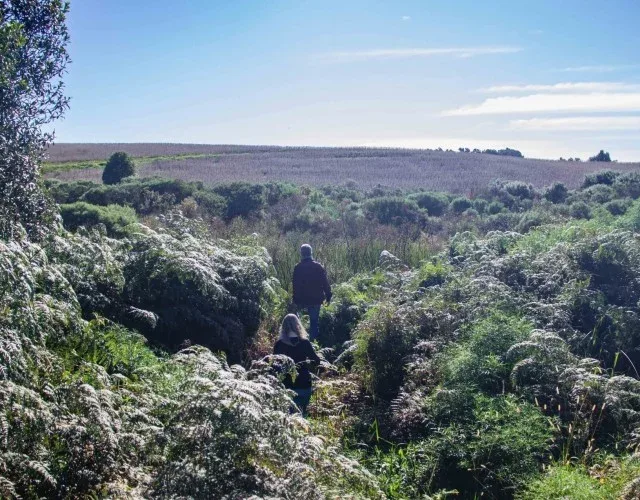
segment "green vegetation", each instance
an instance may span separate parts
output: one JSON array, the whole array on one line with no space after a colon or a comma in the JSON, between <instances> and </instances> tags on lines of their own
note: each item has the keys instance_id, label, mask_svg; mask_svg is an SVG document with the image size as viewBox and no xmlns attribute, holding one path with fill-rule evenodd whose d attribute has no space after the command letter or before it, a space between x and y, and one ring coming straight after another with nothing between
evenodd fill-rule
<instances>
[{"instance_id":1,"label":"green vegetation","mask_svg":"<svg viewBox=\"0 0 640 500\"><path fill-rule=\"evenodd\" d=\"M124 179L135 175L136 169L133 159L123 152L116 152L110 157L105 166L103 171L102 178L103 183L108 185L120 183Z\"/></svg>"},{"instance_id":2,"label":"green vegetation","mask_svg":"<svg viewBox=\"0 0 640 500\"><path fill-rule=\"evenodd\" d=\"M383 189L362 192L346 186L319 189L280 184L235 183L208 188L198 183L160 179L128 179L116 185L47 181L48 194L59 203L64 226L41 247L24 240L3 246L4 309L13 311L4 324L3 336L18 352L2 365L11 385L2 390L8 436L3 454L4 494L74 496L86 494L119 496L127 488L145 497L161 491L184 496L277 495L285 483L292 496L312 488L319 497L407 498L487 495L494 498L561 498L569 489L579 498L634 498L638 463L627 455L640 447L640 381L638 376L640 336L640 247L632 232L640 226L637 175L601 173L587 180L584 187L571 192L559 184L541 192L522 182L496 182L473 198ZM334 281L334 301L320 314L325 367L307 424L288 414L289 396L278 383L287 361L269 356L278 322L288 309L290 274L303 241L311 241ZM36 427L24 427L21 418L34 408ZM50 391L66 405L62 411L51 408ZM24 439L41 450L37 461L25 461L33 452ZM87 426L86 418L101 418L99 426ZM50 415L64 415L64 428ZM101 455L87 456L88 444ZM81 426L85 433L65 433Z\"/></svg>"},{"instance_id":3,"label":"green vegetation","mask_svg":"<svg viewBox=\"0 0 640 500\"><path fill-rule=\"evenodd\" d=\"M126 227L137 222L136 212L132 208L124 206L118 205L97 206L84 202L76 202L76 203L60 205L60 214L62 215L65 227L70 230L75 230L82 226L90 228L100 224L104 225L107 233L111 236L122 236L126 231Z\"/></svg>"},{"instance_id":4,"label":"green vegetation","mask_svg":"<svg viewBox=\"0 0 640 500\"><path fill-rule=\"evenodd\" d=\"M640 494L640 240L640 174L606 171L588 175L581 188L571 191L558 182L541 191L524 181L499 181L468 196L384 188L357 190L353 184L316 188L288 184L234 182L207 187L198 182L136 177L125 155L115 155L105 169L106 183L48 181L43 191L35 165L48 141L33 125L57 117L67 104L55 82L66 64L65 4L54 0L8 2L0 22L0 51L8 70L0 82L0 100L11 108L1 122L0 186L5 190L0 215L0 497L5 498L449 498L637 498ZM290 412L292 397L281 381L296 370L290 358L270 355L282 316L289 310L291 273L301 242L311 242L334 282L334 301L322 310L319 352L324 360L308 421ZM11 191L9 179L28 182ZM519 156L510 149L484 153ZM50 40L48 44L31 46L30 39Z\"/></svg>"},{"instance_id":5,"label":"green vegetation","mask_svg":"<svg viewBox=\"0 0 640 500\"><path fill-rule=\"evenodd\" d=\"M104 160L70 160L66 161L48 161L44 163L41 169L43 174L50 174L58 172L67 172L75 170L104 169L107 162ZM186 160L208 158L214 158L219 155L214 154L202 153L188 154L183 154L161 155L160 154L152 155L135 156L135 164L139 167L147 165L157 161L170 160Z\"/></svg>"}]
</instances>

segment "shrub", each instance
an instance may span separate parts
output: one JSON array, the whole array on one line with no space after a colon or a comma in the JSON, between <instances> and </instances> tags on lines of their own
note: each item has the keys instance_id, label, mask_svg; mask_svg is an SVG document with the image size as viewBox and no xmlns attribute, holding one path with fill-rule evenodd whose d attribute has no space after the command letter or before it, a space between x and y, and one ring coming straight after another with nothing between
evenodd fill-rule
<instances>
[{"instance_id":1,"label":"shrub","mask_svg":"<svg viewBox=\"0 0 640 500\"><path fill-rule=\"evenodd\" d=\"M97 184L91 181L85 181L63 182L53 179L45 181L45 186L49 194L57 204L65 204L74 203L80 200L85 193L91 189L97 186Z\"/></svg>"},{"instance_id":2,"label":"shrub","mask_svg":"<svg viewBox=\"0 0 640 500\"><path fill-rule=\"evenodd\" d=\"M194 192L193 197L197 203L200 210L211 216L221 216L225 215L227 208L227 203L225 198L211 191L204 190Z\"/></svg>"},{"instance_id":3,"label":"shrub","mask_svg":"<svg viewBox=\"0 0 640 500\"><path fill-rule=\"evenodd\" d=\"M129 207L118 205L97 206L84 202L77 202L70 204L64 204L60 206L60 211L65 227L70 230L75 230L81 226L90 227L100 224L104 225L109 235L114 236L121 236L126 234L126 227L137 222L137 217L135 211Z\"/></svg>"},{"instance_id":4,"label":"shrub","mask_svg":"<svg viewBox=\"0 0 640 500\"><path fill-rule=\"evenodd\" d=\"M463 448L465 455L461 465L471 470L481 492L495 493L500 492L504 493L515 488L524 486L539 469L539 464L549 449L549 443L554 436L547 417L535 406L511 396L499 396L493 398L478 396L475 403L474 415L477 427L477 433Z\"/></svg>"},{"instance_id":5,"label":"shrub","mask_svg":"<svg viewBox=\"0 0 640 500\"><path fill-rule=\"evenodd\" d=\"M509 231L514 230L521 220L521 215L516 213L506 212L502 212L490 216L485 219L481 226L484 231Z\"/></svg>"},{"instance_id":6,"label":"shrub","mask_svg":"<svg viewBox=\"0 0 640 500\"><path fill-rule=\"evenodd\" d=\"M234 182L236 183L218 185L213 188L213 191L224 198L227 204L226 213L226 217L229 219L240 216L247 216L260 210L264 207L265 199L265 190L264 186L242 182Z\"/></svg>"},{"instance_id":7,"label":"shrub","mask_svg":"<svg viewBox=\"0 0 640 500\"><path fill-rule=\"evenodd\" d=\"M419 269L417 273L416 279L419 287L427 288L444 284L447 276L450 271L449 267L444 265L440 260L431 262L422 265Z\"/></svg>"},{"instance_id":8,"label":"shrub","mask_svg":"<svg viewBox=\"0 0 640 500\"><path fill-rule=\"evenodd\" d=\"M616 179L613 185L618 197L628 197L636 199L640 196L640 172L627 172L627 173L619 175Z\"/></svg>"},{"instance_id":9,"label":"shrub","mask_svg":"<svg viewBox=\"0 0 640 500\"><path fill-rule=\"evenodd\" d=\"M460 214L464 212L473 206L471 201L467 198L463 197L458 197L451 201L449 208L453 213Z\"/></svg>"},{"instance_id":10,"label":"shrub","mask_svg":"<svg viewBox=\"0 0 640 500\"><path fill-rule=\"evenodd\" d=\"M224 351L232 363L241 360L243 350L256 333L273 288L269 281L270 259L260 247L244 245L238 254L210 242L187 235L173 236L148 230L130 235L130 247L123 269L125 280L124 301L143 311L148 311L157 316L156 324L140 331L153 341L174 350L180 347L185 341L206 346L217 351ZM180 227L184 227L184 222L180 220Z\"/></svg>"},{"instance_id":11,"label":"shrub","mask_svg":"<svg viewBox=\"0 0 640 500\"><path fill-rule=\"evenodd\" d=\"M604 170L598 172L592 173L585 176L582 187L585 188L598 184L612 185L615 181L621 174L619 172L611 170Z\"/></svg>"},{"instance_id":12,"label":"shrub","mask_svg":"<svg viewBox=\"0 0 640 500\"><path fill-rule=\"evenodd\" d=\"M568 190L564 184L560 182L556 182L546 189L544 193L544 198L551 202L555 204L564 203L568 195Z\"/></svg>"},{"instance_id":13,"label":"shrub","mask_svg":"<svg viewBox=\"0 0 640 500\"><path fill-rule=\"evenodd\" d=\"M112 154L107 163L103 171L102 178L104 184L118 184L125 178L135 175L135 165L133 160L125 152L117 152Z\"/></svg>"},{"instance_id":14,"label":"shrub","mask_svg":"<svg viewBox=\"0 0 640 500\"><path fill-rule=\"evenodd\" d=\"M82 200L93 204L105 206L111 204L130 205L140 214L147 214L167 211L174 205L193 195L199 187L197 183L188 183L180 180L153 178L146 179L128 179L119 184L96 186L90 189L82 196Z\"/></svg>"},{"instance_id":15,"label":"shrub","mask_svg":"<svg viewBox=\"0 0 640 500\"><path fill-rule=\"evenodd\" d=\"M390 498L429 498L436 493L454 489L463 498L511 498L513 490L525 486L538 471L539 463L549 448L549 442L553 435L547 418L534 406L509 395L491 398L466 393L466 397L471 412L469 419L435 427L428 438L410 444L402 448L392 448L385 454L379 450L369 461L369 468L379 475ZM408 496L400 496L399 492Z\"/></svg>"},{"instance_id":16,"label":"shrub","mask_svg":"<svg viewBox=\"0 0 640 500\"><path fill-rule=\"evenodd\" d=\"M125 185L138 186L141 188L156 192L162 195L173 195L176 201L180 202L187 197L193 196L196 191L202 189L201 183L197 182L189 182L178 179L170 179L153 177L142 179L132 179L127 181Z\"/></svg>"},{"instance_id":17,"label":"shrub","mask_svg":"<svg viewBox=\"0 0 640 500\"><path fill-rule=\"evenodd\" d=\"M416 342L417 331L414 325L405 324L402 315L395 312L387 305L377 308L369 313L368 317L359 324L354 335L356 340L355 362L358 370L363 374L367 388L374 396L388 402L396 397L403 380L403 360L411 351Z\"/></svg>"},{"instance_id":18,"label":"shrub","mask_svg":"<svg viewBox=\"0 0 640 500\"><path fill-rule=\"evenodd\" d=\"M180 204L179 209L186 218L192 219L197 217L198 211L198 205L196 201L193 197L188 197L183 200Z\"/></svg>"},{"instance_id":19,"label":"shrub","mask_svg":"<svg viewBox=\"0 0 640 500\"><path fill-rule=\"evenodd\" d=\"M384 224L401 224L405 222L414 222L418 220L420 214L418 205L415 201L397 197L384 197L382 198L376 198L366 201L364 205L365 211L380 222Z\"/></svg>"},{"instance_id":20,"label":"shrub","mask_svg":"<svg viewBox=\"0 0 640 500\"><path fill-rule=\"evenodd\" d=\"M466 218L469 219L476 219L480 216L479 215L478 211L473 208L468 208L470 209L465 210L462 215Z\"/></svg>"},{"instance_id":21,"label":"shrub","mask_svg":"<svg viewBox=\"0 0 640 500\"><path fill-rule=\"evenodd\" d=\"M501 212L505 209L505 205L502 203L498 201L494 201L489 204L489 205L487 210L489 214L493 215L497 214Z\"/></svg>"},{"instance_id":22,"label":"shrub","mask_svg":"<svg viewBox=\"0 0 640 500\"><path fill-rule=\"evenodd\" d=\"M625 199L623 200L614 200L607 203L604 206L612 215L617 216L625 214L626 212L632 204L632 201L629 199Z\"/></svg>"},{"instance_id":23,"label":"shrub","mask_svg":"<svg viewBox=\"0 0 640 500\"><path fill-rule=\"evenodd\" d=\"M554 217L550 214L546 212L535 210L531 210L524 213L520 218L520 220L515 228L516 231L523 234L535 227L550 223L555 222Z\"/></svg>"},{"instance_id":24,"label":"shrub","mask_svg":"<svg viewBox=\"0 0 640 500\"><path fill-rule=\"evenodd\" d=\"M499 201L510 210L522 209L523 202L530 201L534 198L535 192L531 186L523 182L517 181L504 181L496 180L489 186L488 195L493 201Z\"/></svg>"},{"instance_id":25,"label":"shrub","mask_svg":"<svg viewBox=\"0 0 640 500\"><path fill-rule=\"evenodd\" d=\"M446 194L438 192L427 192L423 193L419 193L411 195L411 199L415 200L419 207L426 210L430 216L438 217L444 214L449 204L449 200Z\"/></svg>"},{"instance_id":26,"label":"shrub","mask_svg":"<svg viewBox=\"0 0 640 500\"><path fill-rule=\"evenodd\" d=\"M265 193L265 200L268 205L274 205L279 202L288 197L298 193L298 188L294 184L281 182L271 182L264 185Z\"/></svg>"},{"instance_id":27,"label":"shrub","mask_svg":"<svg viewBox=\"0 0 640 500\"><path fill-rule=\"evenodd\" d=\"M601 204L605 203L613 199L615 195L615 191L611 186L603 184L595 184L584 189L574 195L577 198L587 202Z\"/></svg>"},{"instance_id":28,"label":"shrub","mask_svg":"<svg viewBox=\"0 0 640 500\"><path fill-rule=\"evenodd\" d=\"M480 214L485 214L487 211L489 206L489 202L487 200L480 198L473 200L473 208Z\"/></svg>"},{"instance_id":29,"label":"shrub","mask_svg":"<svg viewBox=\"0 0 640 500\"><path fill-rule=\"evenodd\" d=\"M454 345L444 353L441 359L443 376L445 383L448 387L462 387L475 386L482 390L496 394L502 391L508 383L512 367L506 358L506 354L510 347L526 338L532 330L532 325L525 320L499 312L494 312L488 317L469 325L465 332L466 340Z\"/></svg>"},{"instance_id":30,"label":"shrub","mask_svg":"<svg viewBox=\"0 0 640 500\"><path fill-rule=\"evenodd\" d=\"M571 205L571 213L572 217L580 219L591 219L591 209L589 205L584 202L580 201Z\"/></svg>"},{"instance_id":31,"label":"shrub","mask_svg":"<svg viewBox=\"0 0 640 500\"><path fill-rule=\"evenodd\" d=\"M534 199L536 192L532 185L519 181L511 181L503 184L503 187L506 192L515 197L522 199Z\"/></svg>"}]
</instances>

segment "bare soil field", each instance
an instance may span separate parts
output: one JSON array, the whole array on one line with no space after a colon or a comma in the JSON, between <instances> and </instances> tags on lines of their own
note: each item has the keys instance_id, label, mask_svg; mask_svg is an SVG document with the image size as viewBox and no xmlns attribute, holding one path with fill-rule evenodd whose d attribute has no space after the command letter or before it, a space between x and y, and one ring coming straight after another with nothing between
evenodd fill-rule
<instances>
[{"instance_id":1,"label":"bare soil field","mask_svg":"<svg viewBox=\"0 0 640 500\"><path fill-rule=\"evenodd\" d=\"M57 144L49 150L49 161L54 163L106 160L113 152L124 151L139 159L139 176L157 176L201 181L208 185L224 182L242 181L253 182L286 181L302 185L332 185L353 182L364 190L380 185L405 189L423 188L460 193L467 193L482 189L495 180L520 180L541 188L556 181L565 183L569 188L579 187L587 173L611 168L623 172L640 170L640 163L568 162L517 158L485 154L422 150L371 148L323 148L174 144ZM65 180L78 180L83 179L100 181L102 168L65 168L48 170L47 177Z\"/></svg>"}]
</instances>

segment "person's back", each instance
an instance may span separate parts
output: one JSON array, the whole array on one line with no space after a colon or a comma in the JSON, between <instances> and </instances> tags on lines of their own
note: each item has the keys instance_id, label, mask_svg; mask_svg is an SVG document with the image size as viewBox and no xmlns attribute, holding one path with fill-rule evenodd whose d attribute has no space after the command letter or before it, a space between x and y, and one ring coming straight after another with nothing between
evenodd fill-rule
<instances>
[{"instance_id":1,"label":"person's back","mask_svg":"<svg viewBox=\"0 0 640 500\"><path fill-rule=\"evenodd\" d=\"M287 375L283 381L284 385L288 388L295 389L309 389L312 385L312 377L309 369L311 364L318 364L319 360L309 339L300 339L295 344L287 343L282 340L278 340L274 347L274 354L284 355L292 359L296 365L298 373L295 380L292 379L291 375Z\"/></svg>"},{"instance_id":2,"label":"person's back","mask_svg":"<svg viewBox=\"0 0 640 500\"><path fill-rule=\"evenodd\" d=\"M305 244L300 247L301 261L295 266L293 274L293 301L298 309L306 309L309 315L310 321L310 333L312 341L319 336L319 321L320 307L324 301L330 303L332 296L331 288L324 267L313 259L311 245Z\"/></svg>"},{"instance_id":3,"label":"person's back","mask_svg":"<svg viewBox=\"0 0 640 500\"><path fill-rule=\"evenodd\" d=\"M320 364L320 360L307 336L306 332L299 319L295 314L288 314L284 319L282 324L279 338L274 347L274 354L286 356L292 359L296 365L297 375L294 380L288 373L282 383L287 387L297 394L294 401L304 416L312 394L312 379L310 368Z\"/></svg>"},{"instance_id":4,"label":"person's back","mask_svg":"<svg viewBox=\"0 0 640 500\"><path fill-rule=\"evenodd\" d=\"M324 267L319 263L309 257L302 260L295 266L293 276L293 300L296 305L300 307L319 305L331 297L331 290Z\"/></svg>"}]
</instances>

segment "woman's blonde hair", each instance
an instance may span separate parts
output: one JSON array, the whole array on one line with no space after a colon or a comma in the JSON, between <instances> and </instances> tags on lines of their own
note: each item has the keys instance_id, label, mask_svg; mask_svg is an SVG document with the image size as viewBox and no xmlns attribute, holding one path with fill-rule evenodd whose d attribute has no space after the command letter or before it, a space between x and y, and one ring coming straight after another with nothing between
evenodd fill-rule
<instances>
[{"instance_id":1,"label":"woman's blonde hair","mask_svg":"<svg viewBox=\"0 0 640 500\"><path fill-rule=\"evenodd\" d=\"M308 336L307 333L299 319L296 314L289 314L285 316L282 322L279 340L291 345L290 339L292 335L297 337L302 340L308 340Z\"/></svg>"}]
</instances>

